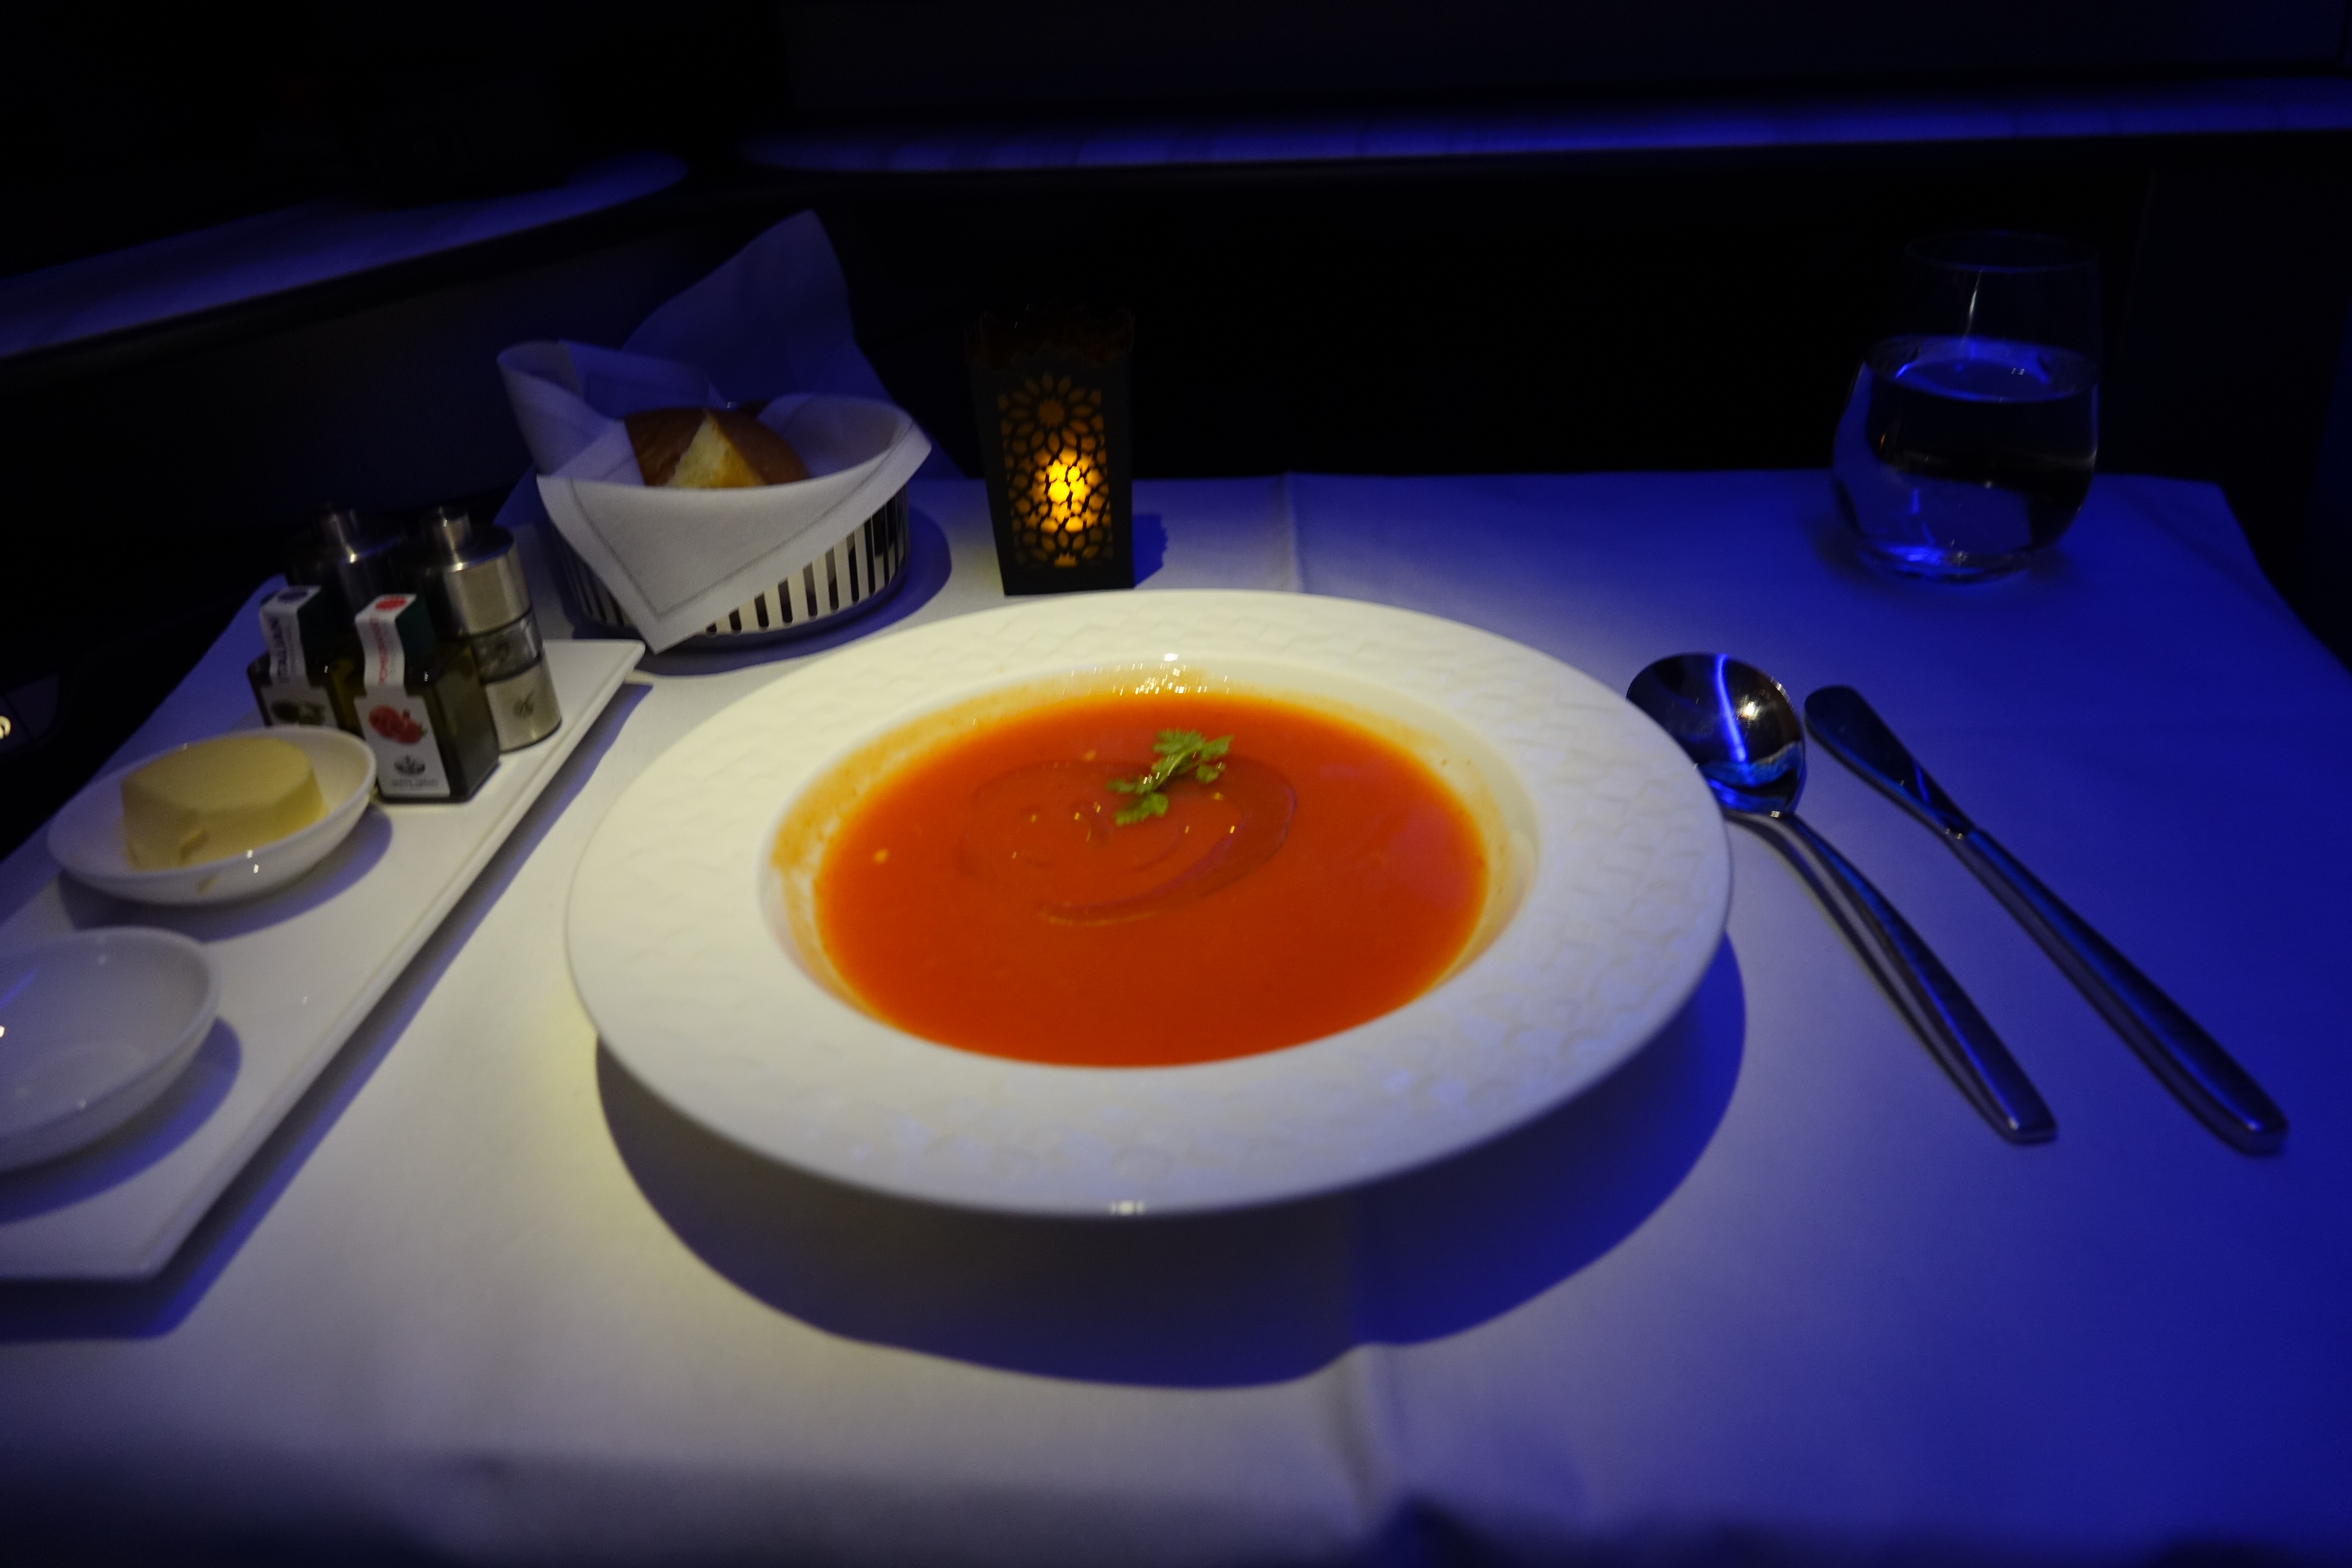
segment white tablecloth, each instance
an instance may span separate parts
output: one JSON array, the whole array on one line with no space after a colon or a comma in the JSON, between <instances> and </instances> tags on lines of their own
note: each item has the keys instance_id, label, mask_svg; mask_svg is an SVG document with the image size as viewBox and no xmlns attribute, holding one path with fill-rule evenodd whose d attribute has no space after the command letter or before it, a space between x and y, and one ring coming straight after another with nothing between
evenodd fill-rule
<instances>
[{"instance_id":1,"label":"white tablecloth","mask_svg":"<svg viewBox=\"0 0 2352 1568\"><path fill-rule=\"evenodd\" d=\"M687 728L790 664L671 660L628 689L467 900L163 1277L148 1287L0 1287L0 1533L242 1558L267 1545L313 1560L1184 1563L1479 1558L1599 1561L2133 1560L2191 1540L2251 1542L2315 1559L2352 1555L2352 1071L2337 980L2352 836L2334 785L2352 764L2352 682L2264 585L2215 491L2107 476L2060 553L2019 582L1945 591L1869 576L1839 550L1817 473L1392 480L1313 478L1138 487L1167 540L1158 585L1282 582L1452 615L1546 648L1615 687L1660 653L1723 647L1789 685L1857 684L1960 801L2231 1047L2294 1121L2282 1158L2240 1157L2182 1111L1948 852L1823 756L1806 812L1906 909L2011 1044L2061 1118L2054 1145L2008 1147L1962 1102L1781 863L1739 833L1729 939L1691 1006L1640 1058L1593 1095L1497 1144L1419 1174L1318 1203L1192 1222L1084 1227L935 1213L830 1186L732 1152L662 1109L600 1052L564 967L562 909L584 841L622 787ZM925 549L898 625L997 602L977 485L923 485L915 499ZM129 749L218 727L241 701L242 624ZM0 865L0 910L26 899L48 873L37 845Z\"/></svg>"}]
</instances>

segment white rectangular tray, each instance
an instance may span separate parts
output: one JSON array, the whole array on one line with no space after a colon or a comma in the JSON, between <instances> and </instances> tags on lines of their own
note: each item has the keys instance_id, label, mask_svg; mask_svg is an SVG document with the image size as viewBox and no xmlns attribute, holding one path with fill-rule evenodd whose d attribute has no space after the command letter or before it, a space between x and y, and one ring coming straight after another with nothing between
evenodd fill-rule
<instances>
[{"instance_id":1,"label":"white rectangular tray","mask_svg":"<svg viewBox=\"0 0 2352 1568\"><path fill-rule=\"evenodd\" d=\"M0 1279L141 1279L159 1272L211 1205L380 999L475 879L611 700L643 650L632 641L550 641L546 651L564 721L553 736L531 749L506 754L482 791L463 805L372 804L349 839L312 872L278 893L246 903L175 910L116 901L68 880L53 879L0 926L0 946L16 947L79 926L139 924L175 929L204 942L222 974L221 1018L178 1083L134 1121L85 1152L0 1177ZM234 713L241 690L224 692L218 647L165 707ZM175 743L142 731L124 761Z\"/></svg>"}]
</instances>

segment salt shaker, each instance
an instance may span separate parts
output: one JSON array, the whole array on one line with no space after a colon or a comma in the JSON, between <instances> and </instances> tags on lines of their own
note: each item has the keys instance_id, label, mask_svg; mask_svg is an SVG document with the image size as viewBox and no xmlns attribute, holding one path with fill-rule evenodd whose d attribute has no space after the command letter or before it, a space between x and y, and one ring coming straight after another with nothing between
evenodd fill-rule
<instances>
[{"instance_id":1,"label":"salt shaker","mask_svg":"<svg viewBox=\"0 0 2352 1568\"><path fill-rule=\"evenodd\" d=\"M419 521L419 566L434 614L445 634L463 640L470 648L491 712L500 751L517 751L541 741L559 728L562 717L530 603L528 586L511 534L494 525L478 529L463 510L437 507L428 510Z\"/></svg>"}]
</instances>

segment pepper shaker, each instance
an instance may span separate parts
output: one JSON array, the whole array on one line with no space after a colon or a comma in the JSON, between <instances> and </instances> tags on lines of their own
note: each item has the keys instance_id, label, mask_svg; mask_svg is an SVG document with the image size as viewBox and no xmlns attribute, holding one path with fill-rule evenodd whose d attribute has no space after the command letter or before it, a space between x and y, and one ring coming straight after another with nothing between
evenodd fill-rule
<instances>
[{"instance_id":1,"label":"pepper shaker","mask_svg":"<svg viewBox=\"0 0 2352 1568\"><path fill-rule=\"evenodd\" d=\"M558 729L562 718L513 535L494 525L478 529L465 511L436 506L419 520L420 568L436 618L446 635L463 640L469 648L491 710L500 752L516 751L536 743Z\"/></svg>"}]
</instances>

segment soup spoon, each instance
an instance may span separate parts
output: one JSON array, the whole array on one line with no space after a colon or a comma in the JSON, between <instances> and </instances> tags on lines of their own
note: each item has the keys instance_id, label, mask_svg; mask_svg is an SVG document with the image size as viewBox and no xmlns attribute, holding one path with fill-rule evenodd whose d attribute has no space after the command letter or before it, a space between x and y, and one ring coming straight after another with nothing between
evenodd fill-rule
<instances>
[{"instance_id":1,"label":"soup spoon","mask_svg":"<svg viewBox=\"0 0 2352 1568\"><path fill-rule=\"evenodd\" d=\"M1691 758L1728 818L1755 831L1783 852L1816 893L1889 994L1969 1100L2003 1136L2015 1142L2039 1142L2055 1136L2055 1120L2024 1072L1960 986L1895 908L1853 866L1795 813L1804 782L1805 745L1801 721L1784 690L1764 672L1721 654L1687 654L1659 660L1642 671L1628 689L1628 700L1663 727Z\"/></svg>"}]
</instances>

